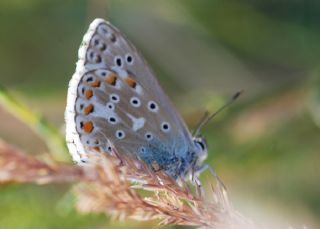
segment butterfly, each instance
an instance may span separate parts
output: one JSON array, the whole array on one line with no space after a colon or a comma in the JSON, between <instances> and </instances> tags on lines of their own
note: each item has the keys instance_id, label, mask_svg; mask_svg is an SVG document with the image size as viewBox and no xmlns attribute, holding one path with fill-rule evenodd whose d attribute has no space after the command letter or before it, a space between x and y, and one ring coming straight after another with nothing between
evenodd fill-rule
<instances>
[{"instance_id":1,"label":"butterfly","mask_svg":"<svg viewBox=\"0 0 320 229\"><path fill-rule=\"evenodd\" d=\"M203 162L207 156L207 145L205 139L198 135L192 136L184 122L160 86L151 69L142 56L129 40L116 28L108 22L102 19L95 19L90 25L88 30L84 37L78 53L78 60L75 72L69 84L65 115L66 127L66 137L68 148L74 160L79 163L87 163L89 159L88 155L94 150L103 153L107 153L115 150L122 154L133 156L143 161L155 171L162 170L174 179L189 177L204 167Z\"/></svg>"}]
</instances>

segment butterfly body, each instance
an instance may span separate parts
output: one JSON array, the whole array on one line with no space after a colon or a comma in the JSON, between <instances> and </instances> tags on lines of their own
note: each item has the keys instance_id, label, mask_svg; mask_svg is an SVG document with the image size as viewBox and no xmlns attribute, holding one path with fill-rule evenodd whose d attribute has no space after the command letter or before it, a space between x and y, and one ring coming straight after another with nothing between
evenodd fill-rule
<instances>
[{"instance_id":1,"label":"butterfly body","mask_svg":"<svg viewBox=\"0 0 320 229\"><path fill-rule=\"evenodd\" d=\"M115 150L119 153L133 156L144 161L154 170L163 170L174 178L183 177L197 170L206 156L206 146L201 139L192 137L183 121L174 108L169 99L162 90L148 65L135 48L122 33L109 23L101 19L97 19L92 22L79 50L77 68L69 84L67 105L65 114L66 124L66 136L69 150L76 162L83 163L88 162L88 155L95 152L106 153Z\"/></svg>"}]
</instances>

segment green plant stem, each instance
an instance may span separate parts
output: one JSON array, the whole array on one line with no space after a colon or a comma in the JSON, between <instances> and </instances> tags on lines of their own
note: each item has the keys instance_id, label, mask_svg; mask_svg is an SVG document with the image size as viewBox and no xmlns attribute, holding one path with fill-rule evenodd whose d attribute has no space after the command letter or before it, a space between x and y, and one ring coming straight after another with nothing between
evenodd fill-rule
<instances>
[{"instance_id":1,"label":"green plant stem","mask_svg":"<svg viewBox=\"0 0 320 229\"><path fill-rule=\"evenodd\" d=\"M12 96L9 91L4 88L4 87L0 85L0 103L3 107L17 118L23 122L33 130L46 144L51 154L56 160L61 161L69 161L70 159L68 155L67 150L65 143L64 138L61 134L58 129L51 124L40 114L30 111L30 109Z\"/></svg>"}]
</instances>

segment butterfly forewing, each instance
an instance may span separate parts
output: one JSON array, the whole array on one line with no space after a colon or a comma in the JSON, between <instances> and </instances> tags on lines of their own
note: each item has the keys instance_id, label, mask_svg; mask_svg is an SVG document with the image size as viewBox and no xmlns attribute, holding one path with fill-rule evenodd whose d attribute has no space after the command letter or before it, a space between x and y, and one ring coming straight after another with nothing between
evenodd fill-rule
<instances>
[{"instance_id":1,"label":"butterfly forewing","mask_svg":"<svg viewBox=\"0 0 320 229\"><path fill-rule=\"evenodd\" d=\"M166 164L166 160L174 159L175 155L185 153L192 143L191 137L182 120L160 87L151 70L133 45L117 29L107 22L101 19L96 19L90 26L89 30L85 36L79 51L79 60L77 64L77 69L70 82L66 114L68 146L76 161L85 161L88 153L92 150L103 152L108 152L114 147L121 153L127 153L141 157L148 163L156 162Z\"/></svg>"}]
</instances>

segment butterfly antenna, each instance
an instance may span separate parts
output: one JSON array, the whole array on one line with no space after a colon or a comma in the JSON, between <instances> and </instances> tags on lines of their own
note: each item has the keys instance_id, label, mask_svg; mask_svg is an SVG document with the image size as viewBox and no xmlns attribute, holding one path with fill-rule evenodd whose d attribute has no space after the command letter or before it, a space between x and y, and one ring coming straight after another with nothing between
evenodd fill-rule
<instances>
[{"instance_id":1,"label":"butterfly antenna","mask_svg":"<svg viewBox=\"0 0 320 229\"><path fill-rule=\"evenodd\" d=\"M208 119L209 115L209 112L207 111L206 110L204 114L199 121L196 126L197 128L194 130L192 135L195 136L197 136L199 131L200 131L199 128L200 127L201 127L203 122L204 122Z\"/></svg>"},{"instance_id":2,"label":"butterfly antenna","mask_svg":"<svg viewBox=\"0 0 320 229\"><path fill-rule=\"evenodd\" d=\"M212 120L215 116L221 112L226 108L230 106L230 105L236 101L243 92L243 90L236 92L227 103L226 103L215 112L210 115L208 111L206 111L202 118L200 120L197 126L197 127L193 133L193 136L198 136L203 126L205 125Z\"/></svg>"}]
</instances>

